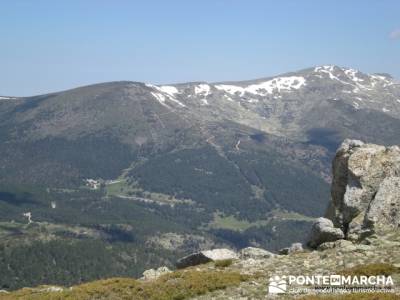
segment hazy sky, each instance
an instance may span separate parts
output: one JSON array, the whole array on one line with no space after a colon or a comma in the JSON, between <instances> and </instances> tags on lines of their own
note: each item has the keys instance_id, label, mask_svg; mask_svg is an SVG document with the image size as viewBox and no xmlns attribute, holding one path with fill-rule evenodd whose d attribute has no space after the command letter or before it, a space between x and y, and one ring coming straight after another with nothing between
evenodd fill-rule
<instances>
[{"instance_id":1,"label":"hazy sky","mask_svg":"<svg viewBox=\"0 0 400 300\"><path fill-rule=\"evenodd\" d=\"M30 95L60 90L102 81L127 80L160 83L169 83L191 81L216 81L249 79L268 76L322 64L334 64L356 68L366 72L387 72L400 79L400 0L337 0L333 1L313 0L260 1L252 0L162 0L156 1L88 0L40 1L0 0L0 95Z\"/></svg>"}]
</instances>

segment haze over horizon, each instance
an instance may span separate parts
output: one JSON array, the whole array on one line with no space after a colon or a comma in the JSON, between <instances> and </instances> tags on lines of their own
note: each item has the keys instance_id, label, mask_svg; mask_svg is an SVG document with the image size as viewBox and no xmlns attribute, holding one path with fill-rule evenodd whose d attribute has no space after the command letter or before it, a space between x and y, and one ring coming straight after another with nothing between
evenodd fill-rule
<instances>
[{"instance_id":1,"label":"haze over horizon","mask_svg":"<svg viewBox=\"0 0 400 300\"><path fill-rule=\"evenodd\" d=\"M204 1L200 4L180 1L151 1L144 3L133 1L72 1L56 3L46 0L33 2L23 1L3 1L0 5L1 12L0 27L2 42L0 49L0 95L27 96L57 91L100 82L124 80L146 82L157 84L196 81L205 81L209 82L243 80L272 76L318 65L331 64L354 68L370 73L388 73L400 79L400 25L397 14L400 8L400 2L392 0L367 3L363 1L324 3L312 0L299 2L285 1L278 3L271 1Z\"/></svg>"}]
</instances>

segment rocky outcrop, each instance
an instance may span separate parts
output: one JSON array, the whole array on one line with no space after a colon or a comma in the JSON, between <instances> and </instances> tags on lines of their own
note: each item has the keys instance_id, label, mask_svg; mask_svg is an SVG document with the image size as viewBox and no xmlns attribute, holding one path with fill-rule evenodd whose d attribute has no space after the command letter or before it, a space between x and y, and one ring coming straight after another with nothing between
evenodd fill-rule
<instances>
[{"instance_id":1,"label":"rocky outcrop","mask_svg":"<svg viewBox=\"0 0 400 300\"><path fill-rule=\"evenodd\" d=\"M239 252L240 259L250 259L248 258L255 259L264 259L271 258L275 256L276 255L264 249L252 247L248 247L243 249Z\"/></svg>"},{"instance_id":2,"label":"rocky outcrop","mask_svg":"<svg viewBox=\"0 0 400 300\"><path fill-rule=\"evenodd\" d=\"M227 249L216 249L210 250L202 251L195 253L189 255L182 258L177 261L176 266L178 268L184 268L201 264L207 263L213 261L231 259L237 259L240 257L234 251Z\"/></svg>"},{"instance_id":3,"label":"rocky outcrop","mask_svg":"<svg viewBox=\"0 0 400 300\"><path fill-rule=\"evenodd\" d=\"M344 234L341 229L335 228L333 222L326 218L321 217L316 220L313 224L310 235L308 245L313 248L314 248L325 242L332 242L344 238Z\"/></svg>"},{"instance_id":4,"label":"rocky outcrop","mask_svg":"<svg viewBox=\"0 0 400 300\"><path fill-rule=\"evenodd\" d=\"M382 228L399 228L400 224L400 148L396 146L387 147L373 144L368 144L355 140L345 140L337 151L333 164L333 178L331 192L331 202L326 214L326 219L320 219L314 224L310 238L310 246L315 247L325 242L330 242L342 238L340 231L344 233L344 237L349 240L360 240Z\"/></svg>"}]
</instances>

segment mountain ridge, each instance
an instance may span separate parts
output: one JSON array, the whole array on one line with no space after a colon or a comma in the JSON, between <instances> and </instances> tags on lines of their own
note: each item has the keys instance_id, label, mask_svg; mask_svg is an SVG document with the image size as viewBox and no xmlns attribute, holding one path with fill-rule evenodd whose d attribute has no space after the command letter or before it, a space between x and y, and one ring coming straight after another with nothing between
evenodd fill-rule
<instances>
[{"instance_id":1,"label":"mountain ridge","mask_svg":"<svg viewBox=\"0 0 400 300\"><path fill-rule=\"evenodd\" d=\"M211 81L201 80L189 81L187 82L183 81L168 83L160 83L156 84L143 81L121 80L92 83L73 88L68 88L56 91L28 96L22 96L0 95L0 99L4 100L9 99L20 99L46 95L55 94L81 88L88 87L110 83L123 83L146 84L151 84L157 86L182 86L186 85L207 84L213 85L224 84L239 84L237 85L245 84L249 82L266 81L278 77L288 76L313 70L316 68L325 67L331 67L340 69L345 70L352 70L368 75L376 75L386 77L392 79L396 84L400 84L400 79L394 78L391 74L387 73L378 72L370 73L365 73L359 70L348 67L343 67L338 65L332 64L326 64L324 65L319 65L312 67L303 68L296 71L292 71L280 73L276 75L257 77L257 78L242 80L233 80Z\"/></svg>"}]
</instances>

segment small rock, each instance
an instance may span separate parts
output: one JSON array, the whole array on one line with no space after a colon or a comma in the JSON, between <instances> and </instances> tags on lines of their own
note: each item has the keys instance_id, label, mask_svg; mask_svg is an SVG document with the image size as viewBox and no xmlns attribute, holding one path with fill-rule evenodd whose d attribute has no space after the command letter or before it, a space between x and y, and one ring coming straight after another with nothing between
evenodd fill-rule
<instances>
[{"instance_id":1,"label":"small rock","mask_svg":"<svg viewBox=\"0 0 400 300\"><path fill-rule=\"evenodd\" d=\"M140 279L147 280L152 280L156 279L162 275L173 272L167 268L169 267L163 266L155 270L156 269L150 269L143 272L143 277Z\"/></svg>"},{"instance_id":2,"label":"small rock","mask_svg":"<svg viewBox=\"0 0 400 300\"><path fill-rule=\"evenodd\" d=\"M322 243L335 241L344 238L344 235L341 229L335 228L332 221L326 218L321 217L316 220L313 225L311 231L309 239L308 245L313 248L317 248Z\"/></svg>"},{"instance_id":3,"label":"small rock","mask_svg":"<svg viewBox=\"0 0 400 300\"><path fill-rule=\"evenodd\" d=\"M264 259L271 258L275 256L276 255L264 249L252 247L248 247L243 249L242 249L239 254L240 258L243 259L250 259L248 258L257 259Z\"/></svg>"},{"instance_id":4,"label":"small rock","mask_svg":"<svg viewBox=\"0 0 400 300\"><path fill-rule=\"evenodd\" d=\"M351 241L347 241L347 240L346 240L343 239L332 242L327 242L323 243L317 247L318 250L323 251L330 249L339 248L342 250L347 251L353 251L357 248L356 247Z\"/></svg>"},{"instance_id":5,"label":"small rock","mask_svg":"<svg viewBox=\"0 0 400 300\"><path fill-rule=\"evenodd\" d=\"M213 261L219 260L234 259L238 259L238 255L234 251L227 249L218 249L203 251L191 254L180 259L176 263L176 268L184 268L201 264L207 263Z\"/></svg>"},{"instance_id":6,"label":"small rock","mask_svg":"<svg viewBox=\"0 0 400 300\"><path fill-rule=\"evenodd\" d=\"M301 243L293 243L289 248L289 253L293 253L302 252L304 251L303 246Z\"/></svg>"},{"instance_id":7,"label":"small rock","mask_svg":"<svg viewBox=\"0 0 400 300\"><path fill-rule=\"evenodd\" d=\"M295 253L302 252L304 251L303 247L301 243L294 243L289 247L280 249L278 252L280 253L278 254L286 255Z\"/></svg>"},{"instance_id":8,"label":"small rock","mask_svg":"<svg viewBox=\"0 0 400 300\"><path fill-rule=\"evenodd\" d=\"M356 266L358 264L352 263L348 263L344 266L346 266L346 268L352 268Z\"/></svg>"},{"instance_id":9,"label":"small rock","mask_svg":"<svg viewBox=\"0 0 400 300\"><path fill-rule=\"evenodd\" d=\"M364 145L364 142L363 142L359 140L345 139L337 151L338 152L348 152L354 148L356 148L360 147Z\"/></svg>"},{"instance_id":10,"label":"small rock","mask_svg":"<svg viewBox=\"0 0 400 300\"><path fill-rule=\"evenodd\" d=\"M329 249L333 249L337 247L336 246L334 242L327 242L320 244L317 248L317 250L324 251Z\"/></svg>"},{"instance_id":11,"label":"small rock","mask_svg":"<svg viewBox=\"0 0 400 300\"><path fill-rule=\"evenodd\" d=\"M372 247L369 245L358 244L357 246L356 244L356 251L360 251L364 252L372 250Z\"/></svg>"},{"instance_id":12,"label":"small rock","mask_svg":"<svg viewBox=\"0 0 400 300\"><path fill-rule=\"evenodd\" d=\"M54 286L49 286L47 287L39 290L42 292L62 292L64 289L62 287Z\"/></svg>"}]
</instances>

